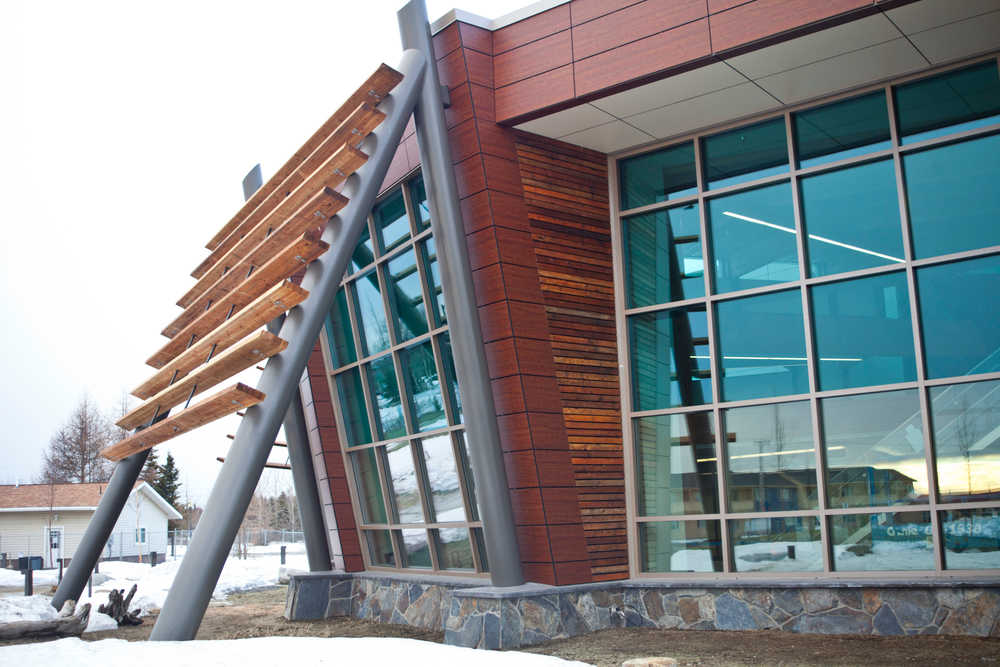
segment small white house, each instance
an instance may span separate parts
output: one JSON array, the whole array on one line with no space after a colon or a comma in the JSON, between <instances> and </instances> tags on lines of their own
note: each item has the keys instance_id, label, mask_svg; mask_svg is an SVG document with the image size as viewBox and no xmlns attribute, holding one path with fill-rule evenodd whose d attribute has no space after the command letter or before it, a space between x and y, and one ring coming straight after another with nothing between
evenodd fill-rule
<instances>
[{"instance_id":1,"label":"small white house","mask_svg":"<svg viewBox=\"0 0 1000 667\"><path fill-rule=\"evenodd\" d=\"M9 559L24 556L41 556L46 567L56 567L60 559L71 559L106 488L107 483L87 483L83 484L56 484L0 485L0 554L6 554ZM180 513L165 500L147 482L139 482L134 488L104 549L103 557L130 560L146 560L152 551L162 555L168 551L168 520L182 518Z\"/></svg>"}]
</instances>

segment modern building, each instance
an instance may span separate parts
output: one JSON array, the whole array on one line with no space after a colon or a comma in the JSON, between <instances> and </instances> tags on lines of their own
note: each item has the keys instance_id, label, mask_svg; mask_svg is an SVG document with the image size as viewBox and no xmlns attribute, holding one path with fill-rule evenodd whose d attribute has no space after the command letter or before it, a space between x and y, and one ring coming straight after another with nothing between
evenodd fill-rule
<instances>
[{"instance_id":1,"label":"modern building","mask_svg":"<svg viewBox=\"0 0 1000 667\"><path fill-rule=\"evenodd\" d=\"M73 558L80 540L98 505L107 483L66 483L62 484L24 484L0 486L0 551L10 560L25 556L41 556L46 568L58 567L60 562L67 563ZM168 546L168 521L183 517L145 481L135 486L102 552L102 558L128 560L148 559L152 551L165 556Z\"/></svg>"},{"instance_id":2,"label":"modern building","mask_svg":"<svg viewBox=\"0 0 1000 667\"><path fill-rule=\"evenodd\" d=\"M397 70L381 67L266 184L251 183L244 208L213 237L166 344L148 362L160 371L133 392L147 401L118 423L137 432L104 453L119 464L88 540L92 556L153 444L243 406L247 411L151 639L192 639L280 424L284 422L312 572L292 578L286 614L295 619L338 614L445 629L447 642L504 649L619 625L701 629L779 629L798 632L1000 634L1000 188L1000 0L547 0L493 22L455 10L428 28L422 2L411 0L398 14L404 53ZM166 418L164 410L266 358L257 390L239 384ZM87 572L70 570L55 602L80 593ZM283 280L310 261L299 288Z\"/></svg>"},{"instance_id":3,"label":"modern building","mask_svg":"<svg viewBox=\"0 0 1000 667\"><path fill-rule=\"evenodd\" d=\"M482 591L453 593L464 605L444 609L449 641L482 646L514 645L621 623L666 627L767 628L827 632L997 632L1000 609L1000 214L1000 3L993 1L605 1L542 2L493 22L455 10L434 24L438 73L450 96L446 119L521 564L527 581L553 586L526 598ZM421 623L405 585L413 578L457 590L489 571L452 359L450 334L413 129L403 139L309 367L306 407L335 569L357 574L329 608L387 621Z\"/></svg>"}]
</instances>

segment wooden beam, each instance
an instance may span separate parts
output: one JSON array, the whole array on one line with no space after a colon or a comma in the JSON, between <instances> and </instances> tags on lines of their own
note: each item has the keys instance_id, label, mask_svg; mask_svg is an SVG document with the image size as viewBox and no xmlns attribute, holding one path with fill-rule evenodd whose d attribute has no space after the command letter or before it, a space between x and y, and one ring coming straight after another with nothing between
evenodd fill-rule
<instances>
[{"instance_id":1,"label":"wooden beam","mask_svg":"<svg viewBox=\"0 0 1000 667\"><path fill-rule=\"evenodd\" d=\"M260 403L265 398L265 394L242 383L238 383L127 438L102 450L100 455L112 461L118 461L134 454L151 448L156 445L241 409Z\"/></svg>"},{"instance_id":2,"label":"wooden beam","mask_svg":"<svg viewBox=\"0 0 1000 667\"><path fill-rule=\"evenodd\" d=\"M266 331L262 331L246 339L177 382L169 386L118 420L117 425L124 429L131 430L149 422L156 414L186 401L188 397L202 392L254 365L259 361L276 355L287 347L287 342Z\"/></svg>"},{"instance_id":3,"label":"wooden beam","mask_svg":"<svg viewBox=\"0 0 1000 667\"><path fill-rule=\"evenodd\" d=\"M230 347L274 318L305 300L309 292L287 280L267 292L165 365L155 374L131 393L139 398L148 399L205 362L210 352L218 353Z\"/></svg>"},{"instance_id":4,"label":"wooden beam","mask_svg":"<svg viewBox=\"0 0 1000 667\"><path fill-rule=\"evenodd\" d=\"M199 277L222 257L244 237L258 227L266 224L282 211L298 205L294 202L289 203L288 199L301 198L300 191L303 185L315 180L314 174L331 173L327 166L336 156L338 152L355 149L368 134L384 120L385 114L368 104L362 104L324 141L322 145L290 174L281 187L273 192L234 229L192 272L193 277ZM344 174L350 174L346 168L340 167ZM340 182L335 181L330 183L331 188Z\"/></svg>"},{"instance_id":5,"label":"wooden beam","mask_svg":"<svg viewBox=\"0 0 1000 667\"><path fill-rule=\"evenodd\" d=\"M290 470L291 468L290 464L275 463L267 462L264 467L267 468L275 469ZM225 462L225 458L216 456L216 461L223 463Z\"/></svg>"},{"instance_id":6,"label":"wooden beam","mask_svg":"<svg viewBox=\"0 0 1000 667\"><path fill-rule=\"evenodd\" d=\"M195 303L187 312L194 316L185 327L176 332L172 339L153 355L154 366L161 366L185 350L192 341L202 337L225 321L230 315L230 309L235 314L276 284L292 275L328 250L329 245L320 240L319 230L311 230L287 246L264 265L255 270L223 298L215 301L206 309L194 310Z\"/></svg>"},{"instance_id":7,"label":"wooden beam","mask_svg":"<svg viewBox=\"0 0 1000 667\"><path fill-rule=\"evenodd\" d=\"M256 225L239 235L232 235L206 258L191 274L195 278L209 277L212 282L222 274L267 235L269 230L279 228L290 218L300 213L317 191L327 188L333 190L344 182L346 178L363 165L367 159L367 155L360 150L344 144L303 182L289 194L274 208L267 213Z\"/></svg>"},{"instance_id":8,"label":"wooden beam","mask_svg":"<svg viewBox=\"0 0 1000 667\"><path fill-rule=\"evenodd\" d=\"M263 186L256 191L240 210L205 246L212 251L228 236L235 230L237 226L267 198L282 185L289 176L311 155L319 148L334 129L341 125L351 112L363 103L378 104L402 79L402 74L382 63L376 70L348 99L302 146Z\"/></svg>"},{"instance_id":9,"label":"wooden beam","mask_svg":"<svg viewBox=\"0 0 1000 667\"><path fill-rule=\"evenodd\" d=\"M315 229L321 231L326 220L346 205L349 200L329 188L322 188L290 219L254 244L257 237L249 238L232 251L229 269L216 279L215 271L204 276L176 302L180 307L197 312L206 308L212 302L220 299L246 277L251 267L258 267L266 263L281 249L307 231ZM183 313L174 324L183 318Z\"/></svg>"}]
</instances>

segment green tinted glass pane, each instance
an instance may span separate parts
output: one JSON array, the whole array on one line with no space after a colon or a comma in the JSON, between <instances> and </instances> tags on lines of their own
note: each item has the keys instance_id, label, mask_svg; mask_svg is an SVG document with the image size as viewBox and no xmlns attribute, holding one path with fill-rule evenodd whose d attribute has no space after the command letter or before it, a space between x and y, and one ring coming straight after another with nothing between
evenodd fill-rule
<instances>
[{"instance_id":1,"label":"green tinted glass pane","mask_svg":"<svg viewBox=\"0 0 1000 667\"><path fill-rule=\"evenodd\" d=\"M996 122L1000 113L1000 85L996 59L981 64L895 87L895 104L897 112L899 131L904 143L909 143L964 130Z\"/></svg>"},{"instance_id":2,"label":"green tinted glass pane","mask_svg":"<svg viewBox=\"0 0 1000 667\"><path fill-rule=\"evenodd\" d=\"M372 270L359 278L354 282L357 303L359 327L366 356L375 354L386 349L390 346L389 332L376 271Z\"/></svg>"},{"instance_id":3,"label":"green tinted glass pane","mask_svg":"<svg viewBox=\"0 0 1000 667\"><path fill-rule=\"evenodd\" d=\"M697 297L704 296L704 264L701 244L699 206L694 203L676 208L639 215L623 220L623 226L629 307L638 307Z\"/></svg>"},{"instance_id":4,"label":"green tinted glass pane","mask_svg":"<svg viewBox=\"0 0 1000 667\"><path fill-rule=\"evenodd\" d=\"M715 293L749 289L799 279L798 257L791 187L788 181L710 200L707 205L707 210L711 234Z\"/></svg>"},{"instance_id":5,"label":"green tinted glass pane","mask_svg":"<svg viewBox=\"0 0 1000 667\"><path fill-rule=\"evenodd\" d=\"M325 326L328 343L334 367L337 368L356 361L357 357L351 327L345 289L341 288L337 293L333 307L327 316Z\"/></svg>"},{"instance_id":6,"label":"green tinted glass pane","mask_svg":"<svg viewBox=\"0 0 1000 667\"><path fill-rule=\"evenodd\" d=\"M370 530L364 532L368 545L371 562L375 565L390 567L395 567L394 551L389 531L387 530Z\"/></svg>"},{"instance_id":7,"label":"green tinted glass pane","mask_svg":"<svg viewBox=\"0 0 1000 667\"><path fill-rule=\"evenodd\" d=\"M459 459L458 463L462 467L464 478L466 482L470 511L469 521L478 521L480 517L474 477L471 468L470 458L469 460L465 431L460 431L457 436Z\"/></svg>"},{"instance_id":8,"label":"green tinted glass pane","mask_svg":"<svg viewBox=\"0 0 1000 667\"><path fill-rule=\"evenodd\" d=\"M956 510L940 512L939 517L944 533L945 561L945 569L989 569L1000 568L1000 508L986 509Z\"/></svg>"},{"instance_id":9,"label":"green tinted glass pane","mask_svg":"<svg viewBox=\"0 0 1000 667\"><path fill-rule=\"evenodd\" d=\"M722 398L728 401L803 393L809 391L801 296L797 289L719 302L716 306L716 329L718 333L722 370Z\"/></svg>"},{"instance_id":10,"label":"green tinted glass pane","mask_svg":"<svg viewBox=\"0 0 1000 667\"><path fill-rule=\"evenodd\" d=\"M761 517L757 518L728 521L734 556L733 563L737 572L768 572L819 571L823 569L823 560L819 521L817 517Z\"/></svg>"},{"instance_id":11,"label":"green tinted glass pane","mask_svg":"<svg viewBox=\"0 0 1000 667\"><path fill-rule=\"evenodd\" d=\"M428 569L432 567L427 530L420 529L404 529L399 531L404 549L403 558L403 567L410 568Z\"/></svg>"},{"instance_id":12,"label":"green tinted glass pane","mask_svg":"<svg viewBox=\"0 0 1000 667\"><path fill-rule=\"evenodd\" d=\"M386 355L369 364L367 370L370 386L370 392L375 403L376 427L379 440L403 436L406 432L403 410L400 400L400 395L395 373L392 355Z\"/></svg>"},{"instance_id":13,"label":"green tinted glass pane","mask_svg":"<svg viewBox=\"0 0 1000 667\"><path fill-rule=\"evenodd\" d=\"M713 416L711 412L689 413L638 418L633 421L636 458L636 482L638 498L638 515L643 516L657 516L691 514L709 514L718 512L718 485Z\"/></svg>"},{"instance_id":14,"label":"green tinted glass pane","mask_svg":"<svg viewBox=\"0 0 1000 667\"><path fill-rule=\"evenodd\" d=\"M639 547L641 558L641 570L647 572L721 572L723 568L722 551L719 520L707 520L705 521L672 521L639 523Z\"/></svg>"},{"instance_id":15,"label":"green tinted glass pane","mask_svg":"<svg viewBox=\"0 0 1000 667\"><path fill-rule=\"evenodd\" d=\"M410 235L409 220L406 211L402 191L397 189L386 199L377 205L373 210L373 217L375 224L375 228L380 238L381 251L383 254L402 244Z\"/></svg>"},{"instance_id":16,"label":"green tinted glass pane","mask_svg":"<svg viewBox=\"0 0 1000 667\"><path fill-rule=\"evenodd\" d=\"M683 144L666 148L655 152L626 159L619 162L619 173L621 192L621 209L629 209L697 193L697 183L693 142L688 142Z\"/></svg>"},{"instance_id":17,"label":"green tinted glass pane","mask_svg":"<svg viewBox=\"0 0 1000 667\"><path fill-rule=\"evenodd\" d=\"M727 440L727 478L730 512L786 511L812 509L817 506L816 461L809 402L803 401L789 403L728 409L722 412Z\"/></svg>"},{"instance_id":18,"label":"green tinted glass pane","mask_svg":"<svg viewBox=\"0 0 1000 667\"><path fill-rule=\"evenodd\" d=\"M1000 319L996 314L995 305L1000 303L1000 255L917 269L917 282L923 331L924 355L928 378L937 378L1000 371Z\"/></svg>"},{"instance_id":19,"label":"green tinted glass pane","mask_svg":"<svg viewBox=\"0 0 1000 667\"><path fill-rule=\"evenodd\" d=\"M431 503L435 515L434 522L456 522L465 520L465 513L460 482L453 451L451 435L445 434L440 436L424 439L421 444L431 497Z\"/></svg>"},{"instance_id":20,"label":"green tinted glass pane","mask_svg":"<svg viewBox=\"0 0 1000 667\"><path fill-rule=\"evenodd\" d=\"M930 388L929 393L937 471L937 483L941 502L965 502L994 501L1000 499L1000 381L969 383Z\"/></svg>"},{"instance_id":21,"label":"green tinted glass pane","mask_svg":"<svg viewBox=\"0 0 1000 667\"><path fill-rule=\"evenodd\" d=\"M368 418L359 369L352 368L337 375L335 380L338 391L345 430L345 438L347 446L355 446L371 442L372 438L371 430Z\"/></svg>"},{"instance_id":22,"label":"green tinted glass pane","mask_svg":"<svg viewBox=\"0 0 1000 667\"><path fill-rule=\"evenodd\" d=\"M633 398L633 409L638 411L707 403L712 401L711 370L705 305L634 315L628 318Z\"/></svg>"},{"instance_id":23,"label":"green tinted glass pane","mask_svg":"<svg viewBox=\"0 0 1000 667\"><path fill-rule=\"evenodd\" d=\"M419 176L409 183L411 203L418 218L418 229L426 229L430 224L430 213L423 178Z\"/></svg>"},{"instance_id":24,"label":"green tinted glass pane","mask_svg":"<svg viewBox=\"0 0 1000 667\"><path fill-rule=\"evenodd\" d=\"M367 523L375 523L382 524L386 523L386 515L377 468L375 448L370 448L350 454L354 466L357 487L360 497L363 520Z\"/></svg>"},{"instance_id":25,"label":"green tinted glass pane","mask_svg":"<svg viewBox=\"0 0 1000 667\"><path fill-rule=\"evenodd\" d=\"M807 235L810 275L819 276L857 270L904 261L894 163L889 159L825 173L799 180L803 218Z\"/></svg>"},{"instance_id":26,"label":"green tinted glass pane","mask_svg":"<svg viewBox=\"0 0 1000 667\"><path fill-rule=\"evenodd\" d=\"M399 523L423 523L424 519L417 479L410 446L407 442L386 444L387 474L390 480L394 501Z\"/></svg>"},{"instance_id":27,"label":"green tinted glass pane","mask_svg":"<svg viewBox=\"0 0 1000 667\"><path fill-rule=\"evenodd\" d=\"M439 564L442 569L452 569L473 570L474 564L468 528L443 528L432 532L436 537Z\"/></svg>"},{"instance_id":28,"label":"green tinted glass pane","mask_svg":"<svg viewBox=\"0 0 1000 667\"><path fill-rule=\"evenodd\" d=\"M374 252L372 243L367 225L363 229L361 236L353 254L352 253L350 273L354 273L371 264L374 260Z\"/></svg>"},{"instance_id":29,"label":"green tinted glass pane","mask_svg":"<svg viewBox=\"0 0 1000 667\"><path fill-rule=\"evenodd\" d=\"M462 408L454 362L450 342L450 337L447 333L442 335L438 338L440 345L440 350L445 377L445 382L444 386L447 398L453 407L455 418L454 424L458 424L462 423Z\"/></svg>"},{"instance_id":30,"label":"green tinted glass pane","mask_svg":"<svg viewBox=\"0 0 1000 667\"><path fill-rule=\"evenodd\" d=\"M405 377L409 385L409 392L412 402L412 413L418 432L447 426L447 420L444 408L444 401L437 374L431 342L429 341L401 352Z\"/></svg>"},{"instance_id":31,"label":"green tinted glass pane","mask_svg":"<svg viewBox=\"0 0 1000 667\"><path fill-rule=\"evenodd\" d=\"M933 543L930 512L895 512L889 513L830 516L830 520L834 557L834 569L838 571L879 571L930 570L934 569Z\"/></svg>"},{"instance_id":32,"label":"green tinted glass pane","mask_svg":"<svg viewBox=\"0 0 1000 667\"><path fill-rule=\"evenodd\" d=\"M785 124L783 117L724 132L702 140L702 151L706 182L709 188L717 188L788 171L788 156Z\"/></svg>"},{"instance_id":33,"label":"green tinted glass pane","mask_svg":"<svg viewBox=\"0 0 1000 667\"><path fill-rule=\"evenodd\" d=\"M428 332L427 316L424 307L421 283L416 263L416 252L411 248L387 262L387 283L398 342L402 342Z\"/></svg>"},{"instance_id":34,"label":"green tinted glass pane","mask_svg":"<svg viewBox=\"0 0 1000 667\"><path fill-rule=\"evenodd\" d=\"M915 359L906 274L899 272L815 286L811 288L820 390L829 390L912 381L916 379Z\"/></svg>"},{"instance_id":35,"label":"green tinted glass pane","mask_svg":"<svg viewBox=\"0 0 1000 667\"><path fill-rule=\"evenodd\" d=\"M442 286L436 254L436 246L433 238L429 238L420 245L425 269L424 273L429 282L428 289L430 296L430 310L434 327L442 326L447 323L444 298L442 292Z\"/></svg>"},{"instance_id":36,"label":"green tinted glass pane","mask_svg":"<svg viewBox=\"0 0 1000 667\"><path fill-rule=\"evenodd\" d=\"M904 155L903 162L915 257L920 258L1000 245L1000 225L995 223L1000 217L1000 188L996 187L997 175L1000 171L1000 135L994 135Z\"/></svg>"},{"instance_id":37,"label":"green tinted glass pane","mask_svg":"<svg viewBox=\"0 0 1000 667\"><path fill-rule=\"evenodd\" d=\"M842 508L927 503L928 485L921 414L917 389L822 399L820 405L827 466L826 489L830 508Z\"/></svg>"},{"instance_id":38,"label":"green tinted glass pane","mask_svg":"<svg viewBox=\"0 0 1000 667\"><path fill-rule=\"evenodd\" d=\"M793 126L799 163L802 168L885 149L891 147L888 113L884 91L878 91L870 94L793 114Z\"/></svg>"}]
</instances>

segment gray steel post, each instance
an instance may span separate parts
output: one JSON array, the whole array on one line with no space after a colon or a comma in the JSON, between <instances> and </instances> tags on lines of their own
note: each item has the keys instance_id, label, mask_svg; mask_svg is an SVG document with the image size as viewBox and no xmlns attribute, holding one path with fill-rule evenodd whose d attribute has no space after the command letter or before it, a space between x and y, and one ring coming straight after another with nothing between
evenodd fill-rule
<instances>
[{"instance_id":1,"label":"gray steel post","mask_svg":"<svg viewBox=\"0 0 1000 667\"><path fill-rule=\"evenodd\" d=\"M304 408L300 393L297 389L293 394L284 421L285 432L298 509L300 516L309 567L311 572L325 571L331 569L331 559L312 457L304 415Z\"/></svg>"},{"instance_id":2,"label":"gray steel post","mask_svg":"<svg viewBox=\"0 0 1000 667\"><path fill-rule=\"evenodd\" d=\"M263 402L248 409L211 493L204 512L150 637L151 640L189 640L194 638L281 424L326 316L332 305L349 260L362 231L416 100L426 67L426 58L415 50L404 51L398 69L405 77L378 107L387 115L382 123L360 146L370 157L366 164L346 181L342 193L350 200L343 210L328 222L322 238L332 249L311 263L301 285L311 293L305 302L288 313L281 330L281 337L288 341L288 347L280 354L268 360L257 387L268 396Z\"/></svg>"},{"instance_id":3,"label":"gray steel post","mask_svg":"<svg viewBox=\"0 0 1000 667\"><path fill-rule=\"evenodd\" d=\"M51 602L53 607L60 609L67 599L78 600L81 595L136 482L149 455L148 449L118 461L111 478L101 497L97 509L89 523Z\"/></svg>"},{"instance_id":4,"label":"gray steel post","mask_svg":"<svg viewBox=\"0 0 1000 667\"><path fill-rule=\"evenodd\" d=\"M457 189L449 148L437 68L429 66L414 115L420 157L431 216L431 225L437 248L454 358L477 493L481 510L493 586L516 586L526 582L523 575L480 326ZM424 0L411 0L397 14L403 48L419 50L433 64L435 58Z\"/></svg>"}]
</instances>

